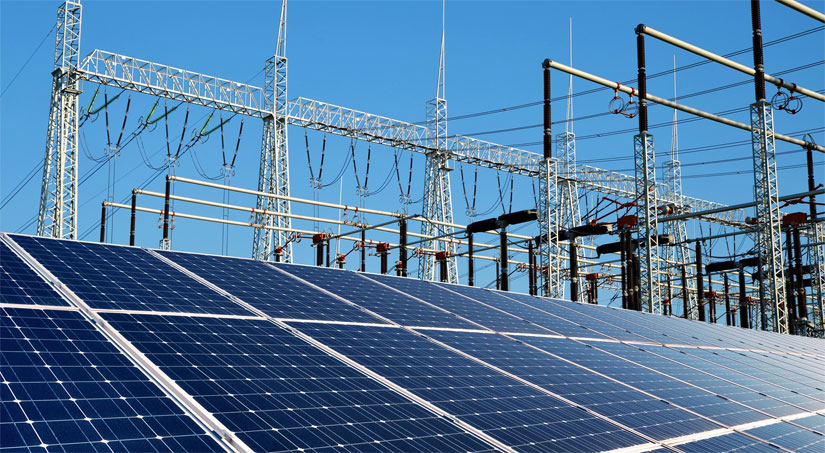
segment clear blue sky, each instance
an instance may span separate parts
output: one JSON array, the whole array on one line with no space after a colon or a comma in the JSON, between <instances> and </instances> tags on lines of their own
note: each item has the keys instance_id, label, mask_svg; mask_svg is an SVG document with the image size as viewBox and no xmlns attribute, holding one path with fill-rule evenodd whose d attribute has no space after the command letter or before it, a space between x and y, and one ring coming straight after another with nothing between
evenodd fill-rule
<instances>
[{"instance_id":1,"label":"clear blue sky","mask_svg":"<svg viewBox=\"0 0 825 453\"><path fill-rule=\"evenodd\" d=\"M446 6L447 94L450 117L541 100L541 61L546 58L569 62L569 20L573 21L573 66L613 80L631 80L636 74L634 27L640 22L722 55L751 46L750 2L742 1L550 1L540 2L448 1ZM288 11L289 98L306 97L412 122L424 120L425 102L435 96L441 21L441 1L331 2L292 0ZM85 55L98 48L229 79L262 85L262 63L273 54L280 2L142 2L84 1L81 53ZM1 1L0 9L0 159L0 197L4 198L43 159L51 80L54 33L34 52L53 26L59 1ZM749 134L702 120L680 125L678 142L683 150L740 141L745 145L682 154L685 193L730 204L753 199ZM636 128L636 121L608 115L574 122L580 162L632 173L632 132L593 138L593 134ZM783 77L813 90L825 89L825 32L820 31L765 48L766 72L773 73L812 64ZM449 133L471 134L541 123L540 106L449 122ZM823 25L774 2L762 1L764 38L767 42ZM369 188L376 189L388 174L393 178L382 193L365 199L365 207L397 210L399 188L391 169L393 152L387 147L373 146ZM100 203L107 194L106 166L80 188L80 231L86 240L97 240ZM677 73L677 96L743 81L747 76L713 64ZM179 220L173 238L174 249L220 253L220 226ZM246 120L233 185L255 188L261 131L260 121ZM0 231L16 231L37 213L41 177L39 173L0 213ZM825 106L809 99L799 115L776 114L776 130L788 134L813 129L816 142L825 144ZM134 143L117 160L116 200L122 200L153 173L143 162ZM714 112L746 107L753 101L753 84L684 99L687 105ZM310 199L303 129L289 128L292 194ZM648 74L672 69L674 54L677 66L693 63L699 58L648 38ZM350 140L328 135L324 180L329 181L341 168ZM613 93L604 91L574 98L574 117L604 112ZM91 157L100 157L107 140L103 112L83 128ZM194 149L208 175L217 175L221 163L219 134ZM478 211L489 210L499 199L494 172L482 169L479 173ZM541 128L534 127L477 137L506 145L541 141ZM162 126L141 136L153 166L161 163L165 152L165 134ZM785 194L806 191L805 168L780 170L780 193ZM139 245L156 247L160 236L155 215L141 214L137 233ZM252 246L249 229L232 228L229 254L248 257ZM152 97L135 94L124 134L129 134L154 101ZM533 194L529 180L516 177L513 210L533 207ZM452 173L454 211L457 223L467 223L459 170ZM670 153L670 126L653 129L659 166ZM119 132L127 97L125 93L110 106L110 131L114 140ZM666 76L649 80L649 92L662 97L673 96L673 78ZM128 242L128 212L118 212L114 219L114 243ZM352 167L343 177L343 202L358 205ZM412 196L419 199L423 183L423 156L415 155ZM184 117L182 108L170 116L169 127L174 153ZM176 193L220 201L222 193L179 186ZM658 106L650 108L650 124L670 123L673 111ZM316 173L323 134L309 131L310 150ZM239 124L238 117L226 126L226 152L233 152ZM804 153L794 152L778 156L779 167L804 164ZM180 204L177 211L221 217L219 210ZM553 96L567 92L567 76L553 72ZM202 124L209 109L192 107L189 130ZM296 245L297 262L310 263L312 253L306 241ZM190 157L182 160L178 175L198 177ZM339 185L320 190L319 199L338 202ZM357 143L357 163L363 179L367 144ZM399 152L401 179L405 187L410 154ZM86 82L80 105L87 105L96 86ZM255 199L233 194L232 203L251 206ZM163 200L144 198L139 204L160 209ZM564 118L564 103L554 103L554 119ZM823 155L816 155L818 177L824 180ZM576 92L596 87L578 79L573 87ZM81 176L95 163L81 155ZM473 169L467 166L465 174L470 199ZM752 58L749 52L733 59L749 66ZM747 110L727 116L748 123ZM313 208L294 205L292 211L312 215ZM798 151L794 146L777 142L777 151ZM812 7L825 11L825 1L806 1ZM163 177L146 188L162 192ZM736 171L743 174L709 177L705 175ZM359 266L354 252L347 267ZM377 270L377 258L370 259L369 270ZM246 221L248 216L233 213L230 218ZM540 153L540 146L530 145L524 148ZM323 216L335 216L332 210L320 210ZM534 235L532 225L521 232ZM306 221L295 226L313 229ZM34 225L21 231L34 233ZM498 206L488 216L502 212Z\"/></svg>"}]
</instances>

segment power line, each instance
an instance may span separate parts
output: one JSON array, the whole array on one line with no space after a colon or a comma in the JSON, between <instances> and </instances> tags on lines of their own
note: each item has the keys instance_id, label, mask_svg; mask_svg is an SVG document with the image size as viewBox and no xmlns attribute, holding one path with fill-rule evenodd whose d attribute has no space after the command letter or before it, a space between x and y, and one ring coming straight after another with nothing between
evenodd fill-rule
<instances>
[{"instance_id":1,"label":"power line","mask_svg":"<svg viewBox=\"0 0 825 453\"><path fill-rule=\"evenodd\" d=\"M449 120L453 121L487 115L506 112L539 105L543 104L543 100L541 101L530 102L506 107L471 113L450 117ZM777 39L763 43L763 47L767 47L785 42L794 39L825 30L825 26L819 26ZM704 59L693 63L678 67L674 70L677 72L701 66L711 62L711 60ZM599 87L572 94L572 97L576 97L608 90L611 88ZM725 57L729 57L741 55L752 51L752 47L750 47L722 55ZM647 79L650 79L672 74L675 71L669 70L647 75ZM551 98L551 102L561 101L567 99L567 95L555 98ZM632 79L627 81L621 82L624 86L639 81L636 79Z\"/></svg>"},{"instance_id":2,"label":"power line","mask_svg":"<svg viewBox=\"0 0 825 453\"><path fill-rule=\"evenodd\" d=\"M42 46L46 40L56 28L56 23L43 38L35 49L30 55L21 67L17 72L12 78L12 79L3 90L0 94L0 97L2 97L15 81Z\"/></svg>"}]
</instances>

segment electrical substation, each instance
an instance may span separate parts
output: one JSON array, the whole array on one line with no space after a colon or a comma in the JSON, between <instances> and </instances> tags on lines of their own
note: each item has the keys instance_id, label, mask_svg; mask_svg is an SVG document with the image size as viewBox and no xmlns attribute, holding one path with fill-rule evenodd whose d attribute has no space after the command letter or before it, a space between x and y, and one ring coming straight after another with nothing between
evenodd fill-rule
<instances>
[{"instance_id":1,"label":"electrical substation","mask_svg":"<svg viewBox=\"0 0 825 453\"><path fill-rule=\"evenodd\" d=\"M81 39L85 3L67 0L58 7L45 154L41 164L4 197L1 209L42 173L39 205L19 231L0 234L3 382L0 450L169 451L607 451L732 451L738 449L821 452L825 445L825 312L825 173L822 169L825 89L794 82L794 71L820 67L825 60L771 74L764 48L825 32L824 12L793 0L737 2L750 25L750 48L722 55L698 35L676 37L649 24L635 25L635 79L625 81L608 64L589 72L572 65L572 18L570 55L538 54L527 78L534 102L450 117L447 108L445 3L441 1L441 38L434 98L422 103L424 121L412 122L295 95L288 82L287 0L280 1L274 54L263 62L263 84L230 80L107 50ZM733 147L749 147L747 184L734 204L697 198L683 188L683 165L680 155ZM598 168L599 159L578 161L575 120L623 118L630 129L592 134L589 138L624 134L627 172ZM448 131L448 122L528 108L536 112L533 125L480 132L481 136L527 129L535 142L507 145ZM677 126L694 120L738 131L743 141L680 149ZM677 93L676 82L700 64L707 71L737 75L744 80L721 86L711 79L700 92ZM792 27L763 40L763 10L789 10L817 28ZM695 97L736 87L754 87L749 96L725 98L736 109L703 108ZM573 98L596 93L606 99L604 111L574 117ZM795 154L794 176L807 190L786 191L776 155ZM652 46L692 56L696 62L655 73L647 66L666 67ZM648 80L672 77L674 93L650 92ZM800 130L792 119L811 113L819 126ZM140 155L140 164L124 175L125 154ZM87 184L99 170L108 174L105 189ZM141 171L144 183L124 188L124 178ZM81 191L99 191L91 205L80 201ZM649 109L670 119L652 124ZM179 239L204 248L176 248Z\"/></svg>"}]
</instances>

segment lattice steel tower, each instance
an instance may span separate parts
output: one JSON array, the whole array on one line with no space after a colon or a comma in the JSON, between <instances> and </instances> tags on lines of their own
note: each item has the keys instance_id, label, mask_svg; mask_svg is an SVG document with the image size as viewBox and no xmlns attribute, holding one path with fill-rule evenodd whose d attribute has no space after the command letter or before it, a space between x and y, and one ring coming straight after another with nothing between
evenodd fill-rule
<instances>
[{"instance_id":1,"label":"lattice steel tower","mask_svg":"<svg viewBox=\"0 0 825 453\"><path fill-rule=\"evenodd\" d=\"M288 108L287 85L286 31L287 9L287 0L282 1L275 56L267 60L265 68L264 109L273 113L264 118L258 185L258 191L285 197L289 197L289 168L287 138L287 122ZM290 202L281 198L258 196L256 206L255 224L279 228L277 230L260 227L255 229L253 241L253 259L268 260L272 258L277 249L281 248L282 260L286 262L292 262L292 246L288 239L291 222L289 217L274 214L289 214L291 210Z\"/></svg>"},{"instance_id":2,"label":"lattice steel tower","mask_svg":"<svg viewBox=\"0 0 825 453\"><path fill-rule=\"evenodd\" d=\"M54 66L50 108L37 229L37 235L59 238L77 239L78 140L79 114L78 98L81 92L79 67L80 61L79 53L81 30L82 7L79 1L66 1L58 10L56 29L56 43L54 57Z\"/></svg>"},{"instance_id":3,"label":"lattice steel tower","mask_svg":"<svg viewBox=\"0 0 825 453\"><path fill-rule=\"evenodd\" d=\"M681 166L678 154L677 110L674 109L672 130L670 159L663 164L663 180L666 199L675 200L682 200L682 187ZM667 261L664 265L670 269L676 261L684 265L693 262L690 249L687 243L687 222L683 219L665 222L665 232L673 237L676 245L667 247L665 252ZM683 303L687 305L687 313L690 318L696 319L698 314L695 309L695 295L686 288L683 288ZM675 57L674 57L674 103L676 100ZM669 275L673 272L669 271L665 273Z\"/></svg>"},{"instance_id":4,"label":"lattice steel tower","mask_svg":"<svg viewBox=\"0 0 825 453\"><path fill-rule=\"evenodd\" d=\"M452 224L453 220L450 179L449 154L447 147L447 104L445 92L445 48L444 25L444 3L442 3L442 27L441 46L436 98L427 102L426 122L429 136L428 142L434 150L429 152L426 157L422 215L426 218L442 223L421 222L421 233L426 236L439 236L452 232L452 228L440 223ZM433 280L435 276L435 257L431 254L419 254L418 276L422 279ZM457 259L453 256L457 251L457 244L448 241L446 248L448 255L447 277L449 282L458 283ZM423 247L428 249L441 248L436 241L423 242Z\"/></svg>"}]
</instances>

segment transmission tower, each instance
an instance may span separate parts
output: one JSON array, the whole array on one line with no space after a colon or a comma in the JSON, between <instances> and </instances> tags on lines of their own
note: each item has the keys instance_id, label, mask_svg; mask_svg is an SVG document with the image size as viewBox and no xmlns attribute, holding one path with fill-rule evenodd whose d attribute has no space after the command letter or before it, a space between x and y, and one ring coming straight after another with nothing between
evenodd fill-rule
<instances>
[{"instance_id":1,"label":"transmission tower","mask_svg":"<svg viewBox=\"0 0 825 453\"><path fill-rule=\"evenodd\" d=\"M667 199L682 199L682 191L681 165L679 160L678 149L677 110L674 109L672 131L670 160L665 162L663 168L664 189ZM677 262L683 265L692 262L691 253L687 241L687 230L686 219L665 222L665 231L673 237L677 245L666 248L667 261L666 266L670 267ZM687 308L688 316L695 319L697 314L693 308L695 304L695 297L687 288L683 288L683 302ZM674 71L673 75L674 91L674 103L676 101L675 57L674 55Z\"/></svg>"},{"instance_id":2,"label":"transmission tower","mask_svg":"<svg viewBox=\"0 0 825 453\"><path fill-rule=\"evenodd\" d=\"M287 140L287 122L288 108L287 85L286 31L287 9L287 0L282 1L275 56L266 61L263 109L272 113L264 117L263 133L258 184L258 191L285 197L289 197L289 170ZM253 259L270 260L276 251L280 251L283 261L292 262L292 246L288 239L291 222L290 218L279 214L290 214L290 201L283 198L266 197L258 196L256 206L256 225L277 226L277 230L260 227L255 229L253 241Z\"/></svg>"},{"instance_id":3,"label":"transmission tower","mask_svg":"<svg viewBox=\"0 0 825 453\"><path fill-rule=\"evenodd\" d=\"M425 178L422 213L424 218L450 224L453 220L450 180L449 153L447 145L447 104L445 92L445 48L444 25L444 1L442 7L442 30L440 56L436 98L427 102L426 123L433 151L427 153L425 167ZM418 274L421 279L433 280L435 276L435 256L428 254L420 254ZM453 256L457 253L457 244L450 242L447 246L449 264L447 271L448 282L458 283L457 259ZM452 232L452 228L440 223L422 222L421 233L426 236L441 236ZM432 240L423 244L428 250L436 247Z\"/></svg>"},{"instance_id":4,"label":"transmission tower","mask_svg":"<svg viewBox=\"0 0 825 453\"><path fill-rule=\"evenodd\" d=\"M77 232L78 138L79 111L78 98L81 91L79 65L80 61L79 52L81 29L82 7L79 1L66 1L58 10L56 29L56 40L53 77L40 203L37 228L37 235L59 238L76 239Z\"/></svg>"},{"instance_id":5,"label":"transmission tower","mask_svg":"<svg viewBox=\"0 0 825 453\"><path fill-rule=\"evenodd\" d=\"M579 203L576 164L576 144L571 122L572 112L572 93L573 75L569 76L566 112L565 132L556 136L556 155L558 159L560 176L557 181L559 202L559 228L564 229L570 229L581 225L581 217ZM572 56L572 19L571 17L570 34L570 66L573 67ZM559 253L563 256L569 256L569 251L557 250L551 250L551 253ZM583 277L579 277L579 289L584 287ZM561 284L561 292L557 297L564 297L564 286ZM570 240L580 245L581 238L575 238ZM582 248L577 246L577 251L581 255Z\"/></svg>"}]
</instances>

